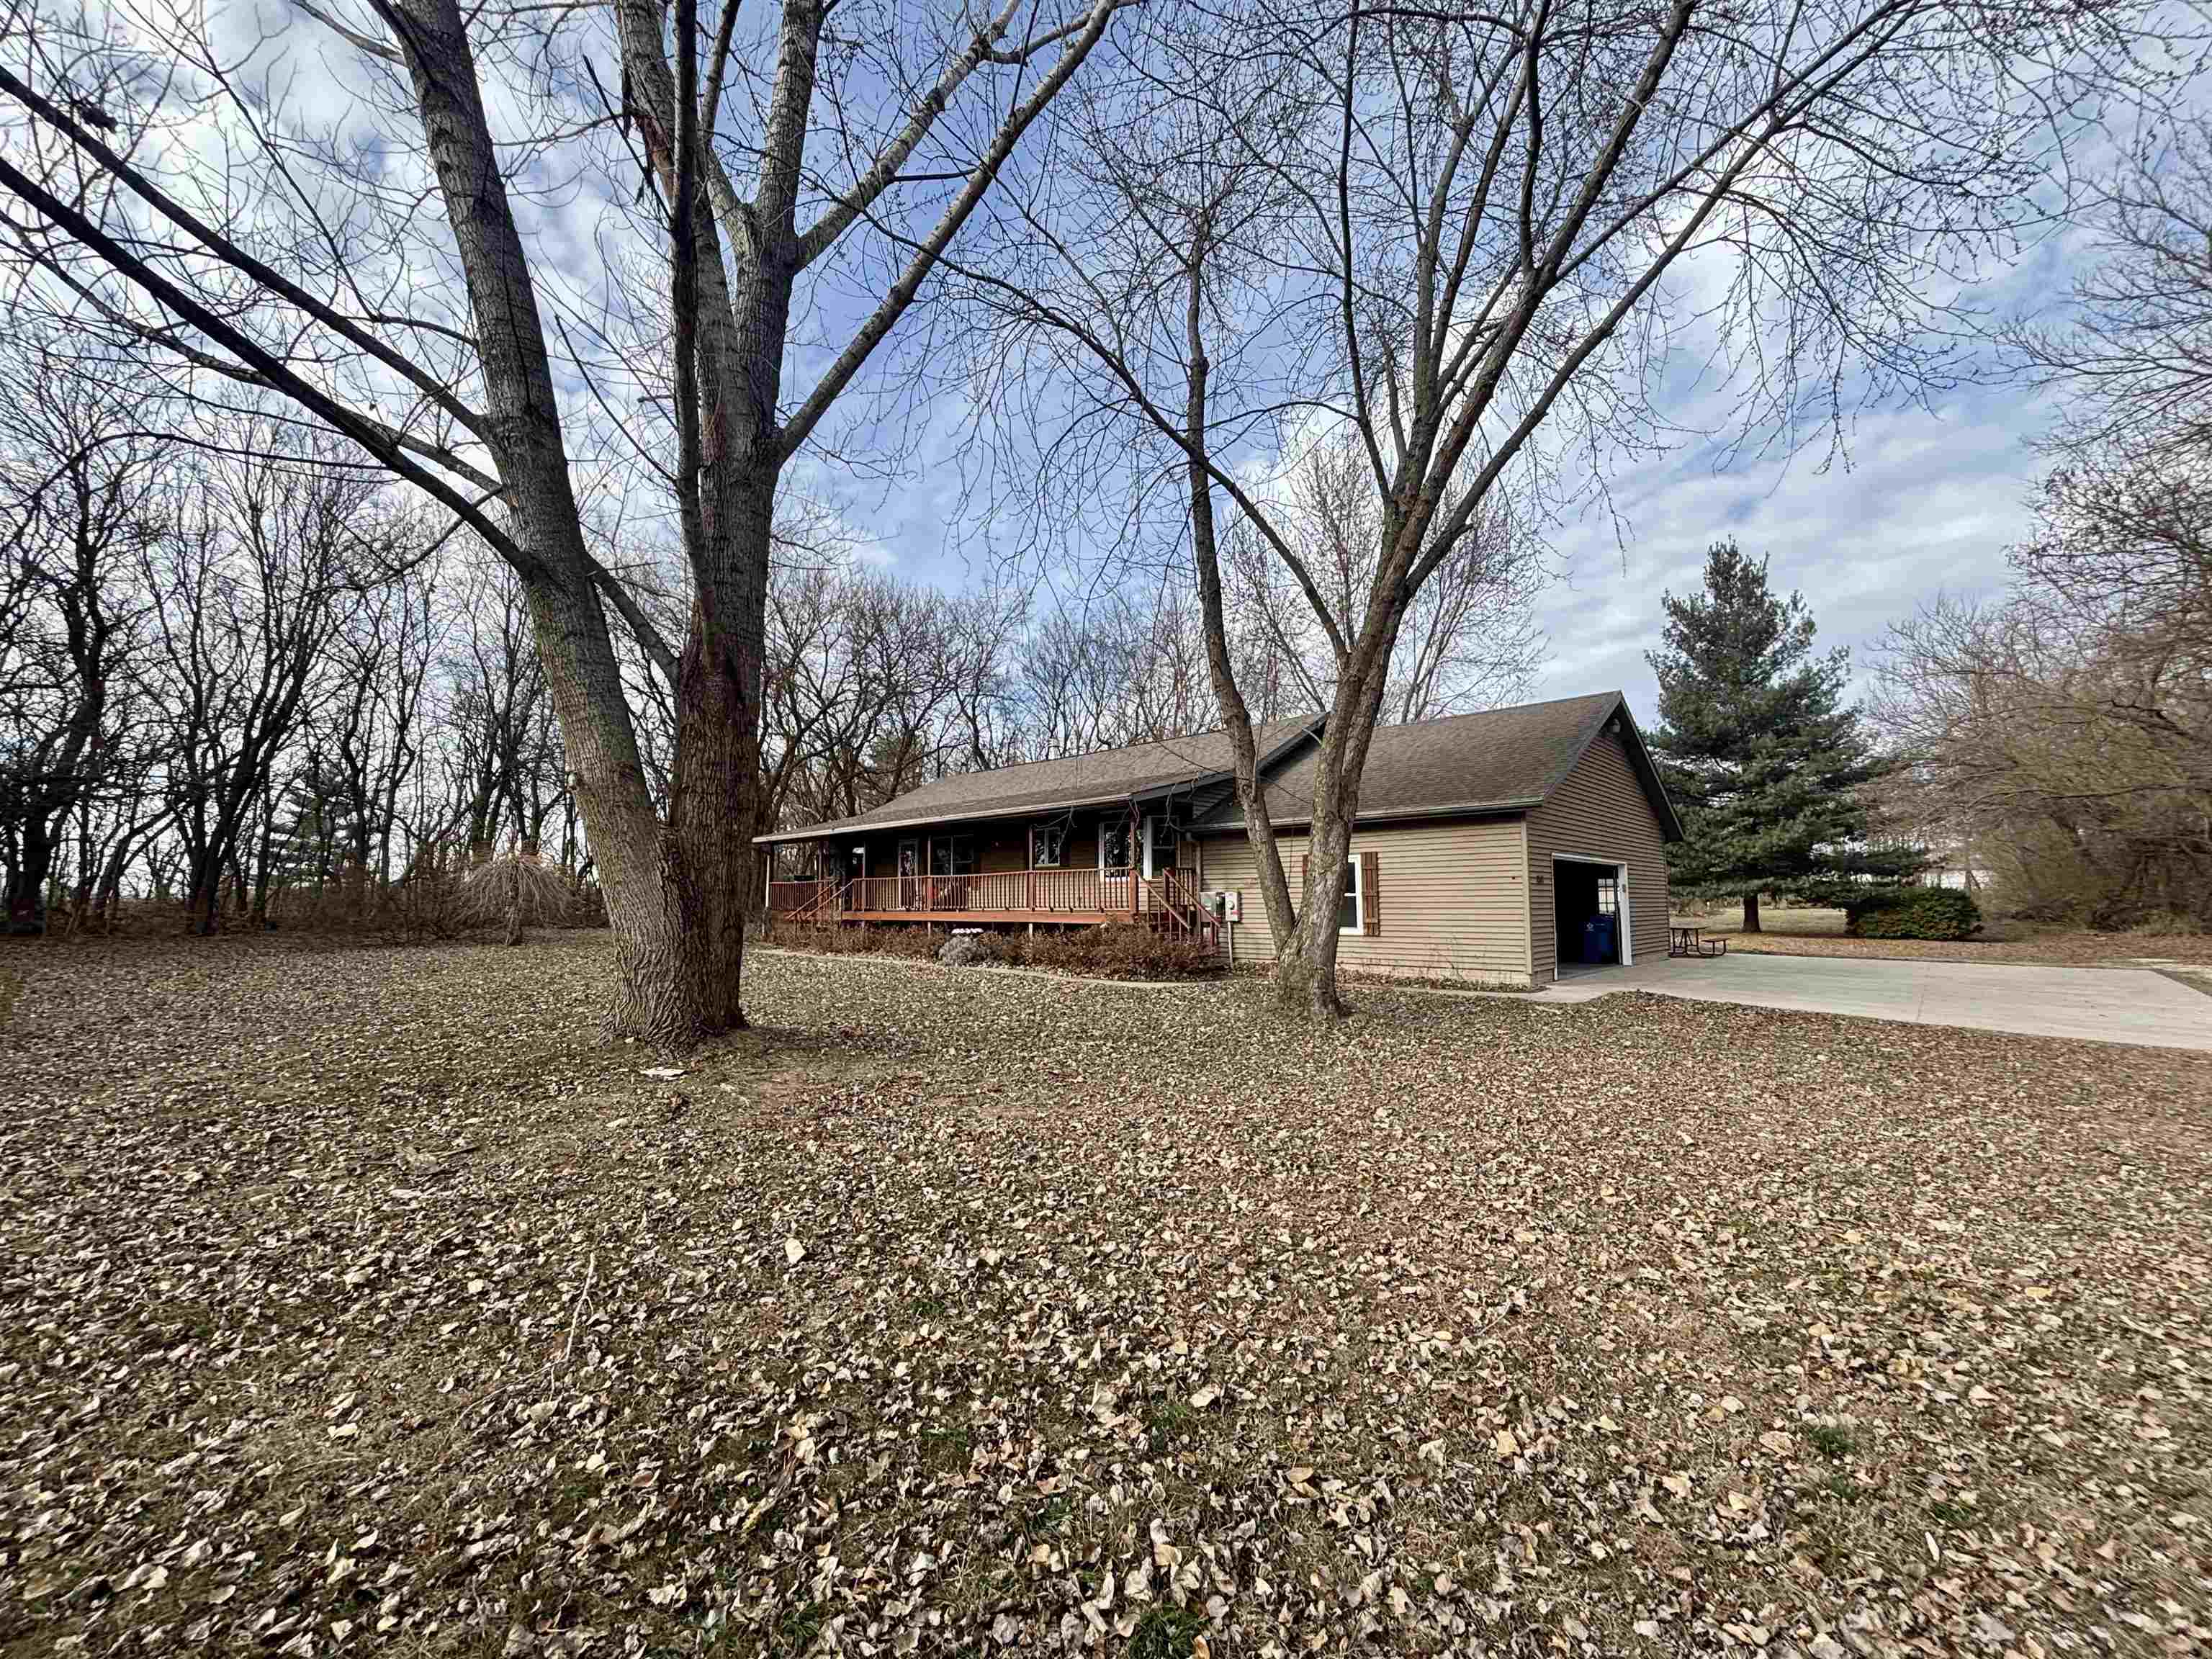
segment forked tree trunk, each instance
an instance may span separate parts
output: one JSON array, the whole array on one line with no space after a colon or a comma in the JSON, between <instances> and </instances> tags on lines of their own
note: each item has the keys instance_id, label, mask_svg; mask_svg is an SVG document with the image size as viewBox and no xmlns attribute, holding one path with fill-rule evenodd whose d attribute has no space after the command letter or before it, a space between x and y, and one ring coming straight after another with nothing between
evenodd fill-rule
<instances>
[{"instance_id":1,"label":"forked tree trunk","mask_svg":"<svg viewBox=\"0 0 2212 1659\"><path fill-rule=\"evenodd\" d=\"M501 161L493 143L463 19L455 0L397 0L400 39L477 326L489 425L508 501L514 538L532 562L520 572L538 653L608 906L618 975L611 1022L622 1033L683 1048L728 1028L737 987L720 987L705 934L690 927L691 887L708 861L661 821L648 787L580 525L530 268L501 182Z\"/></svg>"},{"instance_id":2,"label":"forked tree trunk","mask_svg":"<svg viewBox=\"0 0 2212 1659\"><path fill-rule=\"evenodd\" d=\"M220 919L222 878L220 865L211 860L194 866L190 876L184 911L185 933L210 935L217 931Z\"/></svg>"}]
</instances>

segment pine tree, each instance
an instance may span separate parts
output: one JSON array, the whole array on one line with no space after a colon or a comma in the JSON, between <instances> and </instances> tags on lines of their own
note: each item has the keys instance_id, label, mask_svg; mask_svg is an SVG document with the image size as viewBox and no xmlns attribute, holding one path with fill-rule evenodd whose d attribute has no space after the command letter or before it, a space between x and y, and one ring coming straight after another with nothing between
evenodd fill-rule
<instances>
[{"instance_id":1,"label":"pine tree","mask_svg":"<svg viewBox=\"0 0 2212 1659\"><path fill-rule=\"evenodd\" d=\"M1801 593L1778 598L1769 587L1767 560L1749 558L1732 539L1711 545L1701 595L1665 597L1664 650L1646 654L1658 680L1660 726L1651 738L1655 759L1684 823L1685 840L1668 848L1674 890L1704 898L1741 896L1746 932L1760 931L1759 895L1770 890L1810 902L1835 904L1869 881L1896 881L1916 872L1925 860L1916 849L1868 846L1868 813L1861 789L1892 769L1868 736L1856 708L1842 701L1850 671L1847 648L1814 654L1815 625Z\"/></svg>"}]
</instances>

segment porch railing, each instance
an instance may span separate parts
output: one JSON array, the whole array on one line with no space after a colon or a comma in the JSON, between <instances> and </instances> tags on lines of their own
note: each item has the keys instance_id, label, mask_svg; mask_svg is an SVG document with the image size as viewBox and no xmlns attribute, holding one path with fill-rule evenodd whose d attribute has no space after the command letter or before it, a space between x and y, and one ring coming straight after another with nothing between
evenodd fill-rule
<instances>
[{"instance_id":1,"label":"porch railing","mask_svg":"<svg viewBox=\"0 0 2212 1659\"><path fill-rule=\"evenodd\" d=\"M1133 869L1075 868L943 876L884 876L815 882L784 882L769 884L769 912L780 921L829 922L852 915L909 915L920 920L943 914L1110 915L1143 916L1178 933L1212 934L1212 921L1199 901L1197 884L1188 872L1172 867L1149 879Z\"/></svg>"},{"instance_id":2,"label":"porch railing","mask_svg":"<svg viewBox=\"0 0 2212 1659\"><path fill-rule=\"evenodd\" d=\"M768 886L769 915L780 921L803 921L824 920L827 913L834 911L841 889L848 884L839 878L824 878L817 880L770 882Z\"/></svg>"},{"instance_id":3,"label":"porch railing","mask_svg":"<svg viewBox=\"0 0 2212 1659\"><path fill-rule=\"evenodd\" d=\"M971 912L1097 913L1141 908L1145 883L1129 871L1092 868L969 873L954 876L878 876L854 880L845 897L845 908L872 912Z\"/></svg>"}]
</instances>

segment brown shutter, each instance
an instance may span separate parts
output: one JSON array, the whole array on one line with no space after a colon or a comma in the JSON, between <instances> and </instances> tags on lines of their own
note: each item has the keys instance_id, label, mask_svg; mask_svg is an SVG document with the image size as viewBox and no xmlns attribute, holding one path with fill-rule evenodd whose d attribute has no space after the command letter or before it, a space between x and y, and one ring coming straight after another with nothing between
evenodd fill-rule
<instances>
[{"instance_id":1,"label":"brown shutter","mask_svg":"<svg viewBox=\"0 0 2212 1659\"><path fill-rule=\"evenodd\" d=\"M1380 936L1379 861L1376 852L1369 850L1359 853L1360 909L1363 935L1366 937Z\"/></svg>"}]
</instances>

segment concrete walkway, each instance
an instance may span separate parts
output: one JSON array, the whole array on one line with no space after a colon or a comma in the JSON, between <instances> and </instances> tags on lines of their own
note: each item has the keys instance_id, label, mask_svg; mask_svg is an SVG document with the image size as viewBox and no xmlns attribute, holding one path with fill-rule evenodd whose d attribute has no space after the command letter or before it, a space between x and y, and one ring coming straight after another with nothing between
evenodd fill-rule
<instances>
[{"instance_id":1,"label":"concrete walkway","mask_svg":"<svg viewBox=\"0 0 2212 1659\"><path fill-rule=\"evenodd\" d=\"M1668 959L1589 971L1559 981L1527 1000L1553 1006L1583 1002L1621 991L1643 991L1695 1000L2033 1035L2212 1052L2212 996L2154 971L1732 953L1714 960Z\"/></svg>"}]
</instances>

